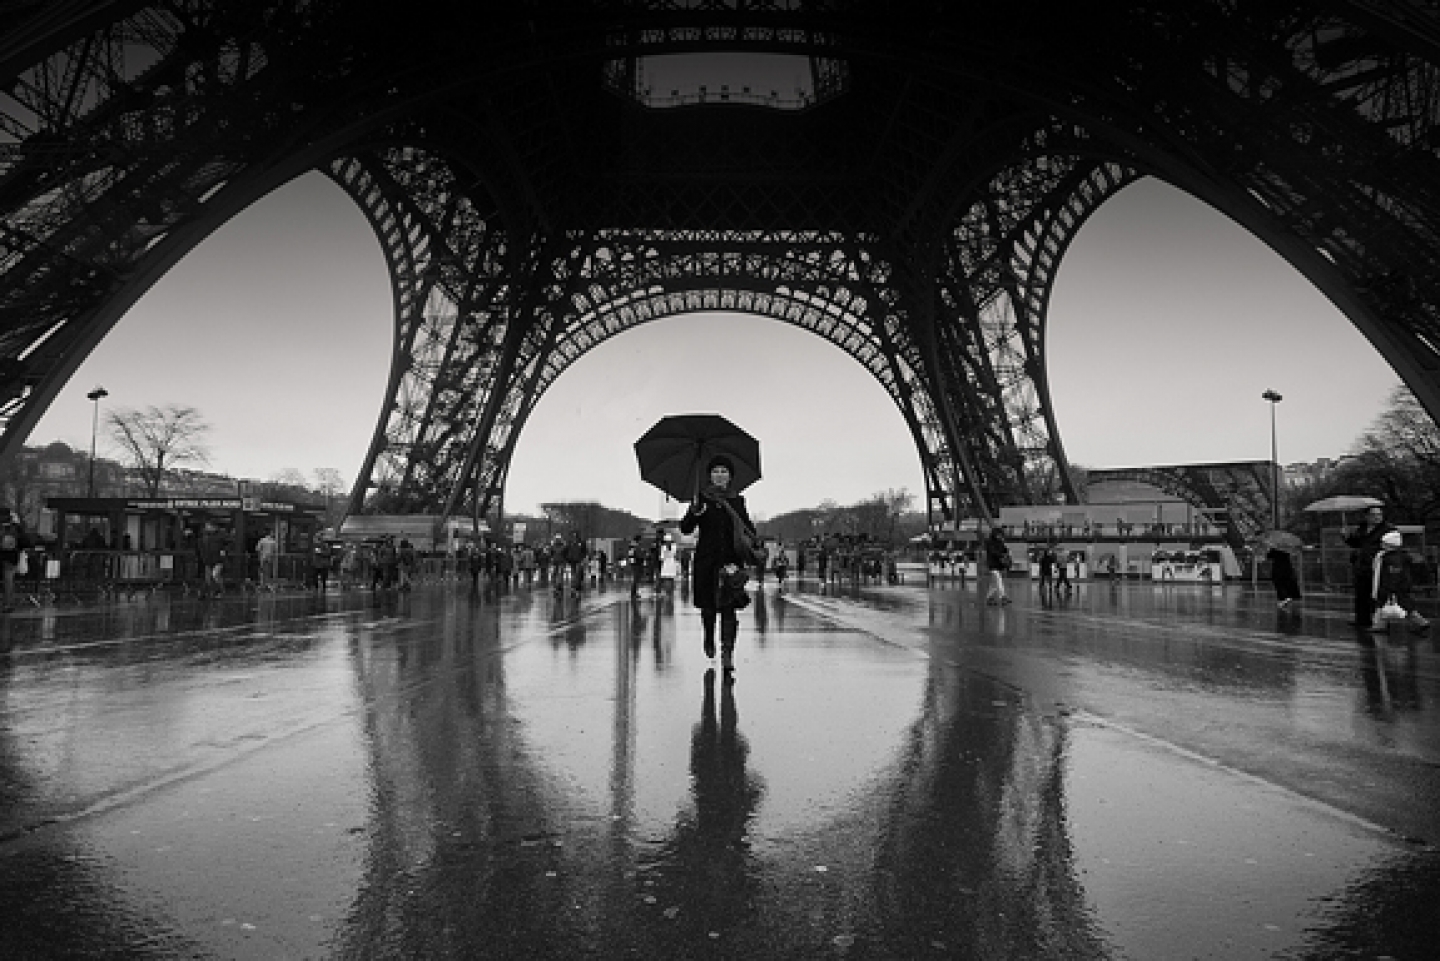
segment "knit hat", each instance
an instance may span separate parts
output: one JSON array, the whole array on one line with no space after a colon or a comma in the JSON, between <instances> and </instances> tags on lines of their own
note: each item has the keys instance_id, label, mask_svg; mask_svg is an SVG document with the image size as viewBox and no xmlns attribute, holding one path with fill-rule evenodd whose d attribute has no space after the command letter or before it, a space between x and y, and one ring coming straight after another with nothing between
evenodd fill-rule
<instances>
[{"instance_id":1,"label":"knit hat","mask_svg":"<svg viewBox=\"0 0 1440 961\"><path fill-rule=\"evenodd\" d=\"M1390 531L1383 535L1381 539L1381 544L1388 548L1398 548L1402 546L1403 542L1401 533L1397 531Z\"/></svg>"},{"instance_id":2,"label":"knit hat","mask_svg":"<svg viewBox=\"0 0 1440 961\"><path fill-rule=\"evenodd\" d=\"M706 470L707 474L716 467L723 467L729 471L733 476L734 472L734 466L732 460L727 456L723 454L717 454L711 458L707 465Z\"/></svg>"}]
</instances>

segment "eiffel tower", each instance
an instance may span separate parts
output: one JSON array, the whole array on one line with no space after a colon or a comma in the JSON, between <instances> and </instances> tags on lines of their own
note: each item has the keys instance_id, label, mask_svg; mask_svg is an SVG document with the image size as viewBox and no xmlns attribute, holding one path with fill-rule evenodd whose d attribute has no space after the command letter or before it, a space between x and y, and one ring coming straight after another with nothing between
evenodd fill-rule
<instances>
[{"instance_id":1,"label":"eiffel tower","mask_svg":"<svg viewBox=\"0 0 1440 961\"><path fill-rule=\"evenodd\" d=\"M1357 325L1434 415L1440 410L1440 6L1429 0L1122 0L1089 4L908 2L904 0L496 0L476 4L189 0L12 0L0 10L0 454L16 449L79 364L135 301L201 240L258 198L307 171L321 170L351 196L381 240L393 285L396 348L384 406L350 500L350 511L488 515L501 501L511 456L535 402L589 348L647 321L692 311L743 311L787 321L836 344L870 372L894 400L919 450L932 520L993 516L1004 505L1077 501L1046 381L1045 320L1051 289L1069 243L1096 208L1137 177L1158 177L1222 211L1282 254ZM706 82L720 64L744 66L735 82Z\"/></svg>"}]
</instances>

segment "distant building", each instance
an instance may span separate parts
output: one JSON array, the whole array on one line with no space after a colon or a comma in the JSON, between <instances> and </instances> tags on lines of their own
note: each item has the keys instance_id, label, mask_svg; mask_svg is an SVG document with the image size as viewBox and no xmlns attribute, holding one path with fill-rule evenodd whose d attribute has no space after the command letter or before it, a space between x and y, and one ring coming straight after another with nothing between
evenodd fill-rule
<instances>
[{"instance_id":1,"label":"distant building","mask_svg":"<svg viewBox=\"0 0 1440 961\"><path fill-rule=\"evenodd\" d=\"M5 459L0 477L0 507L10 510L31 531L43 536L54 535L54 512L45 508L47 498L85 497L120 498L144 495L147 489L139 471L104 457L95 457L92 484L89 452L77 450L62 442L55 442L42 447L24 447L12 457ZM160 497L195 496L236 496L240 488L237 479L227 475L191 470L177 469L167 471L160 487Z\"/></svg>"},{"instance_id":2,"label":"distant building","mask_svg":"<svg viewBox=\"0 0 1440 961\"><path fill-rule=\"evenodd\" d=\"M1320 458L1313 462L1298 462L1286 465L1282 469L1282 482L1286 488L1296 488L1310 486L1328 479L1347 458Z\"/></svg>"}]
</instances>

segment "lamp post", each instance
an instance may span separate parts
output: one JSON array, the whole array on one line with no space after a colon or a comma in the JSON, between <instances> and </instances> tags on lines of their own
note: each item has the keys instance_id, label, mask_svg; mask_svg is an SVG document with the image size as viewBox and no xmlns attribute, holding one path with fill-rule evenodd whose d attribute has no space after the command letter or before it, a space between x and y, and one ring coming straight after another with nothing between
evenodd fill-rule
<instances>
[{"instance_id":1,"label":"lamp post","mask_svg":"<svg viewBox=\"0 0 1440 961\"><path fill-rule=\"evenodd\" d=\"M1279 530L1279 514L1280 482L1276 434L1276 407L1283 398L1279 393L1268 388L1261 397L1268 401L1271 407L1272 472L1272 530Z\"/></svg>"},{"instance_id":2,"label":"lamp post","mask_svg":"<svg viewBox=\"0 0 1440 961\"><path fill-rule=\"evenodd\" d=\"M90 455L88 488L87 497L94 498L94 474L96 451L96 436L98 432L98 409L99 401L108 396L108 392L101 386L97 386L85 396L93 402L92 433L92 443Z\"/></svg>"}]
</instances>

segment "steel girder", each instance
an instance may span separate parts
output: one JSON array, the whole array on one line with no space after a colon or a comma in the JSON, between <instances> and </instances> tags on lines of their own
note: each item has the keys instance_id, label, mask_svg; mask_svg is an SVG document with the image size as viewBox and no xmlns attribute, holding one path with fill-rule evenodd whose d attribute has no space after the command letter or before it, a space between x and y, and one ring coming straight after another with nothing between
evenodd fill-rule
<instances>
[{"instance_id":1,"label":"steel girder","mask_svg":"<svg viewBox=\"0 0 1440 961\"><path fill-rule=\"evenodd\" d=\"M792 323L832 342L860 362L891 395L916 441L928 483L955 504L958 474L934 405L924 357L911 336L891 280L893 270L862 243L843 235L795 231L761 234L607 230L518 242L496 223L496 213L469 202L451 165L424 150L396 149L334 162L330 172L366 212L384 246L395 292L397 334L388 400L349 509L486 515L497 504L522 425L543 393L568 367L600 342L653 319L694 311L744 311Z\"/></svg>"},{"instance_id":2,"label":"steel girder","mask_svg":"<svg viewBox=\"0 0 1440 961\"><path fill-rule=\"evenodd\" d=\"M608 232L674 239L719 253L735 238L836 235L842 257L884 266L850 285L871 311L851 323L918 372L900 378L912 433L938 435L921 453L935 500L983 515L1003 503L1073 495L1044 383L1043 322L1054 266L1080 219L1136 172L1158 175L1207 200L1256 232L1312 279L1367 334L1433 414L1440 411L1440 67L1440 22L1434 2L1124 2L1047 17L1005 8L946 13L865 2L696 3L591 1L501 4L466 12L420 0L406 19L356 17L344 2L229 4L214 0L118 0L11 6L0 51L0 450L14 450L77 365L135 299L211 230L284 180L319 165L357 194L390 197L366 210L381 231L402 223L427 235L385 242L396 278L398 357L390 398L363 476L408 505L458 503L455 483L475 476L479 504L494 498L528 403L547 382L533 352L583 344L583 310L552 310L580 291ZM824 105L784 117L759 110L648 111L606 88L607 67L640 56L721 48L821 57L831 82ZM773 291L751 277L703 275L662 288L665 295L827 297L800 286ZM446 156L455 184L426 190L385 159L387 149ZM486 357L510 372L483 388ZM440 239L452 250L432 263L426 246ZM394 52L427 49L423 63ZM481 373L459 373L467 356Z\"/></svg>"},{"instance_id":3,"label":"steel girder","mask_svg":"<svg viewBox=\"0 0 1440 961\"><path fill-rule=\"evenodd\" d=\"M1138 482L1151 485L1196 507L1224 513L1230 522L1226 537L1232 546L1238 549L1251 542L1272 525L1274 467L1269 461L1189 465L1161 465L1139 468L1087 469L1087 477L1092 484L1110 481Z\"/></svg>"}]
</instances>

